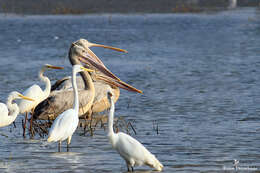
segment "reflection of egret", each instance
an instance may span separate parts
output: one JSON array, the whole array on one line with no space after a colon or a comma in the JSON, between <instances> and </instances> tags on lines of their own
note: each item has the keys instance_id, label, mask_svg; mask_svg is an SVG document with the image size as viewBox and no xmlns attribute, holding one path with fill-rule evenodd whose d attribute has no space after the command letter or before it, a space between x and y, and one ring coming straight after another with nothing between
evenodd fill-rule
<instances>
[{"instance_id":1,"label":"reflection of egret","mask_svg":"<svg viewBox=\"0 0 260 173\"><path fill-rule=\"evenodd\" d=\"M28 112L32 111L33 114L34 109L40 102L44 100L49 96L51 88L51 83L48 77L42 75L47 69L64 69L61 67L54 66L47 64L45 64L41 69L38 76L39 76L40 80L44 82L45 83L45 87L44 92L40 87L40 86L35 84L30 87L23 92L23 95L34 99L34 101L32 102L24 100L21 100L19 104L20 114L26 113L24 125L24 129L23 136L25 136L25 131L27 119L27 116ZM32 116L31 118L31 124L32 122ZM32 125L32 123L30 126L30 130Z\"/></svg>"},{"instance_id":2,"label":"reflection of egret","mask_svg":"<svg viewBox=\"0 0 260 173\"><path fill-rule=\"evenodd\" d=\"M10 124L15 121L16 118L19 113L19 108L17 104L15 103L11 103L16 99L24 99L32 101L34 101L33 99L26 97L19 93L15 91L9 94L6 104L2 103L0 103L0 127L8 126Z\"/></svg>"},{"instance_id":3,"label":"reflection of egret","mask_svg":"<svg viewBox=\"0 0 260 173\"><path fill-rule=\"evenodd\" d=\"M115 109L113 99L110 97L113 97L111 92L108 92L107 96L109 101L111 105L109 114L108 127L108 136L109 140L112 145L113 148L117 150L117 151L120 155L126 162L128 170L132 169L133 172L133 166L147 165L154 168L158 171L162 171L163 165L157 160L155 156L148 151L142 144L132 137L126 134L121 132L117 133L114 133L113 129L114 109Z\"/></svg>"},{"instance_id":4,"label":"reflection of egret","mask_svg":"<svg viewBox=\"0 0 260 173\"><path fill-rule=\"evenodd\" d=\"M50 129L48 138L48 142L55 142L59 141L59 152L60 150L61 142L66 139L67 139L67 152L69 149L69 145L71 141L72 136L76 129L78 125L79 120L78 115L79 109L79 105L78 92L76 80L76 74L84 70L87 71L93 71L88 69L87 69L80 65L75 65L73 66L72 75L72 83L74 95L74 102L73 109L69 109L64 112L57 117L52 125L51 129ZM90 76L88 76L88 82L90 86L91 89L92 87L92 92L94 92L94 86L92 80ZM92 98L92 103L89 104L93 104L93 100Z\"/></svg>"},{"instance_id":5,"label":"reflection of egret","mask_svg":"<svg viewBox=\"0 0 260 173\"><path fill-rule=\"evenodd\" d=\"M81 64L81 62L86 63L88 67L93 68L98 71L92 77L99 81L94 81L95 91L96 95L91 109L86 109L86 105L90 102L91 94L88 90L89 87L87 82L87 72L81 72L80 74L82 78L81 79L77 78L77 83L79 91L79 103L80 107L79 112L79 116L86 115L87 111L91 111L96 112L101 112L109 107L109 103L107 100L107 91L112 89L114 96L115 103L119 96L119 87L127 90L140 93L141 91L127 84L122 81L107 69L100 59L91 51L89 47L102 47L124 52L125 50L108 46L91 43L84 39L80 39L72 44L69 51L69 59L72 65ZM41 119L55 119L59 114L65 110L70 108L73 103L73 92L71 88L71 81L69 77L66 77L60 80L59 80L53 85L52 90L49 97L37 106L34 112L34 118ZM75 46L82 48L80 51L75 50ZM104 75L99 75L102 73Z\"/></svg>"}]
</instances>

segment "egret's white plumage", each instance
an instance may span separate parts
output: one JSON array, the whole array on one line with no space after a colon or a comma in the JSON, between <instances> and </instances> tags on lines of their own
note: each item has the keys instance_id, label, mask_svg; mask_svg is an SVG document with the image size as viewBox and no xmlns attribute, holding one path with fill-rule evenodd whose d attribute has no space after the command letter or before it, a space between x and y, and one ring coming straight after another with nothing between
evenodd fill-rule
<instances>
[{"instance_id":1,"label":"egret's white plumage","mask_svg":"<svg viewBox=\"0 0 260 173\"><path fill-rule=\"evenodd\" d=\"M114 111L115 107L114 106L114 102L112 98L112 93L108 91L108 99L111 105L109 114L108 127L108 136L109 140L112 145L112 146L120 155L126 162L128 170L132 169L133 172L133 166L147 165L154 168L158 171L162 170L163 166L157 159L154 155L149 152L142 144L132 137L126 134L121 132L117 133L114 133L113 128Z\"/></svg>"},{"instance_id":2,"label":"egret's white plumage","mask_svg":"<svg viewBox=\"0 0 260 173\"><path fill-rule=\"evenodd\" d=\"M79 120L78 115L79 109L79 105L78 92L76 80L76 75L78 72L82 72L83 70L87 71L91 71L92 70L85 69L83 66L79 65L75 65L73 66L72 75L72 83L74 95L74 104L72 109L69 109L64 112L57 117L51 127L47 141L50 142L55 142L59 141L59 152L60 150L60 145L63 140L67 139L67 152L68 150L68 146L71 142L71 138L76 129L78 125ZM92 88L94 88L92 80L88 82L90 84Z\"/></svg>"},{"instance_id":3,"label":"egret's white plumage","mask_svg":"<svg viewBox=\"0 0 260 173\"><path fill-rule=\"evenodd\" d=\"M21 115L22 114L27 112L27 113L29 112L37 106L40 102L44 100L49 96L51 88L51 83L48 77L42 75L48 69L63 69L60 67L58 67L47 64L45 64L41 69L38 76L40 80L44 82L45 84L45 88L43 91L40 87L40 86L35 84L30 87L23 92L23 95L34 99L34 101L33 102L25 100L21 100L19 104L18 103Z\"/></svg>"},{"instance_id":4,"label":"egret's white plumage","mask_svg":"<svg viewBox=\"0 0 260 173\"><path fill-rule=\"evenodd\" d=\"M12 100L19 99L25 99L33 101L33 100L27 97L26 97L19 93L15 91L14 91L9 94L6 104L2 103L0 103L0 127L8 126L9 125L14 122L16 118L19 113L19 108L17 104L12 102L14 101Z\"/></svg>"},{"instance_id":5,"label":"egret's white plumage","mask_svg":"<svg viewBox=\"0 0 260 173\"><path fill-rule=\"evenodd\" d=\"M33 102L25 100L21 100L18 105L19 105L19 109L21 114L26 113L25 120L23 128L24 128L23 135L24 136L25 136L25 132L27 119L27 115L30 111L33 112L35 107L42 101L46 99L49 96L51 88L51 83L48 77L42 75L48 69L64 69L61 67L54 66L47 64L45 64L41 69L38 75L39 79L45 83L45 88L43 91L40 87L40 86L35 84L30 87L23 92L23 95L34 99L34 101ZM31 117L31 121L30 130L31 130L32 123L32 119Z\"/></svg>"}]
</instances>

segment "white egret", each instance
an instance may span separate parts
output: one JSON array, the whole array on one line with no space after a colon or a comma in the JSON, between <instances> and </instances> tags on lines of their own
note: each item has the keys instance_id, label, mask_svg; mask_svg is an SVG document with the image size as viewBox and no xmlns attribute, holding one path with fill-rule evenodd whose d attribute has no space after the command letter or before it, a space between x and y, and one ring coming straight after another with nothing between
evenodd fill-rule
<instances>
[{"instance_id":1,"label":"white egret","mask_svg":"<svg viewBox=\"0 0 260 173\"><path fill-rule=\"evenodd\" d=\"M26 113L25 118L24 126L23 127L24 129L23 136L25 136L25 132L28 113L31 111L31 114L33 114L34 109L40 102L44 100L49 96L51 88L51 83L48 77L42 75L48 69L63 69L63 67L59 67L47 64L45 64L41 69L38 75L39 79L45 83L45 88L46 89L42 90L39 85L35 84L30 87L23 92L23 95L34 99L34 101L33 102L25 100L21 100L18 105L19 105L20 113L22 114ZM32 127L32 121L33 117L31 115L30 131Z\"/></svg>"},{"instance_id":2,"label":"white egret","mask_svg":"<svg viewBox=\"0 0 260 173\"><path fill-rule=\"evenodd\" d=\"M52 125L50 130L49 133L47 141L50 142L55 142L59 141L58 151L60 152L60 147L63 140L67 139L67 152L69 149L69 145L71 141L72 136L76 129L78 125L79 120L78 116L79 108L79 102L77 85L76 80L76 74L79 72L86 71L90 72L94 70L87 69L80 65L75 65L73 66L72 75L72 84L74 95L74 104L72 109L69 109L64 112L57 117ZM90 88L94 89L94 86L91 78L88 74L88 83L90 87Z\"/></svg>"},{"instance_id":3,"label":"white egret","mask_svg":"<svg viewBox=\"0 0 260 173\"><path fill-rule=\"evenodd\" d=\"M163 167L163 165L158 161L156 157L147 150L142 144L132 137L126 134L121 132L117 133L114 133L113 128L114 112L115 108L113 99L111 98L113 97L112 92L109 91L107 95L109 101L111 105L109 114L108 125L108 136L109 140L112 145L112 146L120 155L125 161L127 166L128 171L130 171L130 167L133 172L133 166L147 165L151 167L155 168L156 171L161 171Z\"/></svg>"},{"instance_id":4,"label":"white egret","mask_svg":"<svg viewBox=\"0 0 260 173\"><path fill-rule=\"evenodd\" d=\"M19 113L19 108L17 104L12 102L14 101L12 100L19 99L25 99L30 101L34 101L33 99L26 97L19 93L15 91L14 91L10 93L7 99L7 100L6 104L2 103L0 103L0 127L8 126L9 125L14 122L16 118Z\"/></svg>"}]
</instances>

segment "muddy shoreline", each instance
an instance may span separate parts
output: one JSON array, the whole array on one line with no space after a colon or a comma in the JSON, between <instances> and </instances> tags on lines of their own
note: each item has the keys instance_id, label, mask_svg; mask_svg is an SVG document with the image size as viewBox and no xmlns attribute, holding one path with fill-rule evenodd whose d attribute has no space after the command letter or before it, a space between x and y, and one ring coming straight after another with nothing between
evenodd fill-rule
<instances>
[{"instance_id":1,"label":"muddy shoreline","mask_svg":"<svg viewBox=\"0 0 260 173\"><path fill-rule=\"evenodd\" d=\"M215 10L224 9L228 8L230 1L228 0L210 0L212 1L204 0L54 0L46 0L42 1L38 0L25 0L21 1L17 0L0 0L0 13L6 13L25 14L23 15L32 14L75 14L98 13L171 13L202 12L208 10ZM255 0L242 0L237 2L237 6L258 6L259 2Z\"/></svg>"}]
</instances>

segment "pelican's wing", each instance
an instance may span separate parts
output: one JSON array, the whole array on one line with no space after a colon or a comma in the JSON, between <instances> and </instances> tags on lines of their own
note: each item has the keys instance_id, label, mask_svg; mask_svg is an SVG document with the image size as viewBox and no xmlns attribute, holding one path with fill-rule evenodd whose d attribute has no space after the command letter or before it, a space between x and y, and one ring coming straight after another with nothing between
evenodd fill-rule
<instances>
[{"instance_id":1,"label":"pelican's wing","mask_svg":"<svg viewBox=\"0 0 260 173\"><path fill-rule=\"evenodd\" d=\"M63 86L65 81L66 82L67 81L72 77L68 76L66 77L65 77L61 79L56 81L51 87L51 91L60 90Z\"/></svg>"},{"instance_id":2,"label":"pelican's wing","mask_svg":"<svg viewBox=\"0 0 260 173\"><path fill-rule=\"evenodd\" d=\"M73 90L72 92L71 84L70 80L65 80L62 85L59 86L60 90L56 90L51 92L50 96L45 100L40 103L35 109L33 115L35 119L53 119L66 110L72 108L74 99ZM108 85L104 83L100 82L94 82L95 90L95 97L94 102L92 108L92 112L101 112L109 108L111 106L110 105L107 99L107 92L110 87L110 89L112 88ZM84 86L82 78L77 78L77 82L79 90L79 117L87 112L87 109L83 106L85 106L89 103L90 99L90 94L88 90L80 89ZM120 92L121 91L117 88L111 90L114 92L115 97L114 98L114 102L116 102L119 96Z\"/></svg>"},{"instance_id":3,"label":"pelican's wing","mask_svg":"<svg viewBox=\"0 0 260 173\"><path fill-rule=\"evenodd\" d=\"M73 107L74 99L74 94L72 89L68 90L64 90L52 92L47 99L46 99L39 104L37 106L34 111L33 117L36 119L43 119L45 120L50 119L54 119L60 114L65 111L65 110L70 109ZM81 110L90 102L91 94L88 90L79 90L79 102L80 112L85 112ZM79 114L80 117L83 114Z\"/></svg>"}]
</instances>

